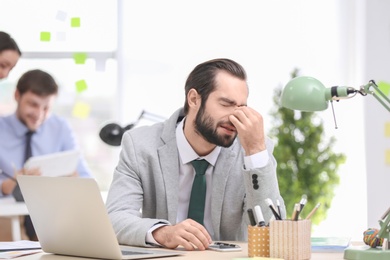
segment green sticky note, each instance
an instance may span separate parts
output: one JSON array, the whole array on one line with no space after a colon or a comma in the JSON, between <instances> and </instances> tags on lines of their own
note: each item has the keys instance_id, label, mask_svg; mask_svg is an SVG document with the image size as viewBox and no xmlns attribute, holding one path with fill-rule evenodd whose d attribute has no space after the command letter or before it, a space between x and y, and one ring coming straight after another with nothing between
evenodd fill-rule
<instances>
[{"instance_id":1,"label":"green sticky note","mask_svg":"<svg viewBox=\"0 0 390 260\"><path fill-rule=\"evenodd\" d=\"M48 41L46 42L50 41L51 37L51 33L49 32L41 32L40 35L40 41Z\"/></svg>"},{"instance_id":2,"label":"green sticky note","mask_svg":"<svg viewBox=\"0 0 390 260\"><path fill-rule=\"evenodd\" d=\"M80 80L75 83L76 87L76 91L79 93L83 92L83 91L87 90L88 86L87 88L87 84L85 80Z\"/></svg>"},{"instance_id":3,"label":"green sticky note","mask_svg":"<svg viewBox=\"0 0 390 260\"><path fill-rule=\"evenodd\" d=\"M381 81L382 82L378 82L378 85L377 83L379 89L387 96L389 96L390 92L390 83Z\"/></svg>"},{"instance_id":4,"label":"green sticky note","mask_svg":"<svg viewBox=\"0 0 390 260\"><path fill-rule=\"evenodd\" d=\"M87 54L85 53L74 53L73 56L74 59L76 64L85 64L85 62L87 58Z\"/></svg>"},{"instance_id":5,"label":"green sticky note","mask_svg":"<svg viewBox=\"0 0 390 260\"><path fill-rule=\"evenodd\" d=\"M71 27L80 27L80 18L78 17L75 17L71 18Z\"/></svg>"}]
</instances>

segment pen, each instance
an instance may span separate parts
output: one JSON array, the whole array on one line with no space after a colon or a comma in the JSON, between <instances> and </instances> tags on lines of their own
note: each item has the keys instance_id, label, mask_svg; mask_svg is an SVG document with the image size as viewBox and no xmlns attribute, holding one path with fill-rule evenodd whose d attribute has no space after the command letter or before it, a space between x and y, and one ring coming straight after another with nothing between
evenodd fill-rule
<instances>
[{"instance_id":1,"label":"pen","mask_svg":"<svg viewBox=\"0 0 390 260\"><path fill-rule=\"evenodd\" d=\"M265 223L263 215L261 209L259 205L256 205L254 208L255 212L255 215L257 219L257 224L258 222L257 226L261 227L265 226Z\"/></svg>"},{"instance_id":2,"label":"pen","mask_svg":"<svg viewBox=\"0 0 390 260\"><path fill-rule=\"evenodd\" d=\"M300 204L300 208L299 212L302 212L303 207L304 207L307 202L307 195L305 194L303 194L301 198Z\"/></svg>"},{"instance_id":3,"label":"pen","mask_svg":"<svg viewBox=\"0 0 390 260\"><path fill-rule=\"evenodd\" d=\"M308 215L305 219L310 219L312 216L317 210L321 204L322 203L318 203Z\"/></svg>"},{"instance_id":4,"label":"pen","mask_svg":"<svg viewBox=\"0 0 390 260\"><path fill-rule=\"evenodd\" d=\"M268 198L264 200L266 201L266 202L270 208L275 217L276 220L282 220L278 213L277 213L275 208L273 204L271 199L269 198Z\"/></svg>"},{"instance_id":5,"label":"pen","mask_svg":"<svg viewBox=\"0 0 390 260\"><path fill-rule=\"evenodd\" d=\"M280 202L277 198L276 202L279 216L281 217L281 211L280 206Z\"/></svg>"},{"instance_id":6,"label":"pen","mask_svg":"<svg viewBox=\"0 0 390 260\"><path fill-rule=\"evenodd\" d=\"M251 209L247 209L248 216L250 221L251 226L256 226L256 222L254 217L253 210Z\"/></svg>"}]
</instances>

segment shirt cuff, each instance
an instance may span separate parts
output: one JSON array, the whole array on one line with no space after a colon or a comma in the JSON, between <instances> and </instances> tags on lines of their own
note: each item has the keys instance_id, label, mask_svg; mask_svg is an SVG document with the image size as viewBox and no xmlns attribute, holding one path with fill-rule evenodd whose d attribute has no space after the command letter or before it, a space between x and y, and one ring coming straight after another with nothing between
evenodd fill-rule
<instances>
[{"instance_id":1,"label":"shirt cuff","mask_svg":"<svg viewBox=\"0 0 390 260\"><path fill-rule=\"evenodd\" d=\"M260 152L249 156L245 156L244 159L245 169L250 170L257 168L261 168L266 166L269 160L269 155L267 150L265 150Z\"/></svg>"},{"instance_id":2,"label":"shirt cuff","mask_svg":"<svg viewBox=\"0 0 390 260\"><path fill-rule=\"evenodd\" d=\"M148 230L148 231L146 235L146 243L155 246L163 246L157 242L154 238L152 234L153 231L160 227L168 225L164 223L158 223L154 225Z\"/></svg>"}]
</instances>

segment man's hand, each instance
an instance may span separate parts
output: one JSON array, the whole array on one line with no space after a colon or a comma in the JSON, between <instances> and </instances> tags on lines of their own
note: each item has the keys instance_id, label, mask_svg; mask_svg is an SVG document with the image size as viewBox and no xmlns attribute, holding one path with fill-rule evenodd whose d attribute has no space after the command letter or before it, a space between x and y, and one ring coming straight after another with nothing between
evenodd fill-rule
<instances>
[{"instance_id":1,"label":"man's hand","mask_svg":"<svg viewBox=\"0 0 390 260\"><path fill-rule=\"evenodd\" d=\"M29 175L40 176L41 174L40 168L38 167L34 167L36 168L31 168L29 169L23 168L15 173L16 177L18 175Z\"/></svg>"},{"instance_id":2,"label":"man's hand","mask_svg":"<svg viewBox=\"0 0 390 260\"><path fill-rule=\"evenodd\" d=\"M76 171L71 174L67 176L71 177L79 177L79 175L77 171Z\"/></svg>"},{"instance_id":3,"label":"man's hand","mask_svg":"<svg viewBox=\"0 0 390 260\"><path fill-rule=\"evenodd\" d=\"M33 175L37 176L41 175L40 169L38 168L36 168L28 169L23 168L19 170L14 169L14 179L9 178L4 181L1 187L0 187L3 194L11 194L17 184L15 180L16 180L18 175Z\"/></svg>"},{"instance_id":4,"label":"man's hand","mask_svg":"<svg viewBox=\"0 0 390 260\"><path fill-rule=\"evenodd\" d=\"M264 129L263 122L263 118L258 112L251 108L244 106L236 108L232 115L229 116L229 119L235 127L237 131L239 140L245 151L247 156L257 153L261 151L266 150L265 141Z\"/></svg>"},{"instance_id":5,"label":"man's hand","mask_svg":"<svg viewBox=\"0 0 390 260\"><path fill-rule=\"evenodd\" d=\"M206 229L202 225L191 219L187 219L177 224L170 226L163 226L157 229L152 232L154 239L164 247L173 249L179 246L183 246L187 250L192 250L196 249L203 250L207 249L212 240Z\"/></svg>"}]
</instances>

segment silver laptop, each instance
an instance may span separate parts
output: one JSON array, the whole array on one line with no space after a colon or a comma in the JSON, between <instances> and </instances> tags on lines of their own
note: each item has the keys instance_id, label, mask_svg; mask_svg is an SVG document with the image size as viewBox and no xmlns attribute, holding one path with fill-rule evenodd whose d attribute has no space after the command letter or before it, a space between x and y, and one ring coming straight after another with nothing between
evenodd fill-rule
<instances>
[{"instance_id":1,"label":"silver laptop","mask_svg":"<svg viewBox=\"0 0 390 260\"><path fill-rule=\"evenodd\" d=\"M119 245L110 221L96 181L91 178L63 177L52 177L19 175L17 179L43 251L50 253L83 257L110 259L137 259L163 257L180 255L183 253L173 250L160 250L145 248L122 246Z\"/></svg>"}]
</instances>

